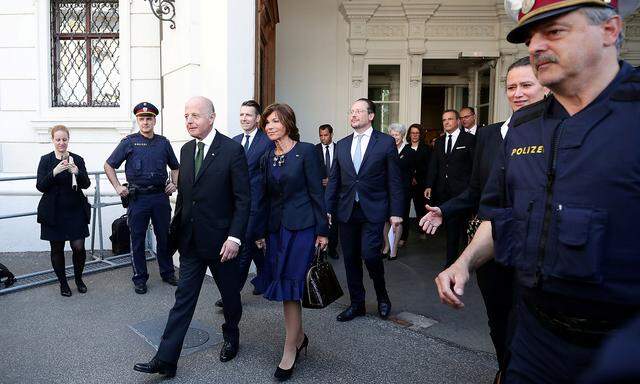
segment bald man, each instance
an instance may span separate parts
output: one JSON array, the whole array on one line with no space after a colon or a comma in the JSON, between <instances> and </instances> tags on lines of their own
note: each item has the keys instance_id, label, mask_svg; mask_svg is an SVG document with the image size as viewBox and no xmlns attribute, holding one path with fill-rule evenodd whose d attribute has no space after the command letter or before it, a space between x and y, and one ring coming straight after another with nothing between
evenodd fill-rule
<instances>
[{"instance_id":1,"label":"bald man","mask_svg":"<svg viewBox=\"0 0 640 384\"><path fill-rule=\"evenodd\" d=\"M183 146L180 153L180 172L176 209L170 230L179 237L180 275L174 306L171 310L157 354L149 363L135 364L134 370L147 373L159 373L170 377L174 376L185 336L193 316L207 267L211 272L222 296L225 322L222 326L224 341L220 354L220 361L225 362L235 358L239 347L239 332L238 325L242 312L239 289L240 271L236 256L247 225L250 211L250 192L248 168L243 146L213 129L215 114L212 102L204 97L195 97L186 102L184 115L187 132L194 138Z\"/></svg>"}]
</instances>

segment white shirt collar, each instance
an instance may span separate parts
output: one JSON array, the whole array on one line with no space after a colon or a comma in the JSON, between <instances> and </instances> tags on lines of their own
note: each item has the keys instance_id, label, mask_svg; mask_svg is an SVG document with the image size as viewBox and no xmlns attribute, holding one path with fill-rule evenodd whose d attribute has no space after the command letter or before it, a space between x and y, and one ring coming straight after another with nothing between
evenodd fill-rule
<instances>
[{"instance_id":1,"label":"white shirt collar","mask_svg":"<svg viewBox=\"0 0 640 384\"><path fill-rule=\"evenodd\" d=\"M505 138L509 128L509 124L512 116L510 116L503 124L501 127L500 132L503 139Z\"/></svg>"},{"instance_id":2,"label":"white shirt collar","mask_svg":"<svg viewBox=\"0 0 640 384\"><path fill-rule=\"evenodd\" d=\"M249 134L249 139L252 141L255 137L259 128L257 127L250 133ZM243 131L243 139L246 139L246 135L247 135L246 131Z\"/></svg>"},{"instance_id":3,"label":"white shirt collar","mask_svg":"<svg viewBox=\"0 0 640 384\"><path fill-rule=\"evenodd\" d=\"M403 141L400 147L397 147L398 153L402 153L401 152L407 144L407 143Z\"/></svg>"},{"instance_id":4,"label":"white shirt collar","mask_svg":"<svg viewBox=\"0 0 640 384\"><path fill-rule=\"evenodd\" d=\"M215 137L216 133L216 129L212 129L210 133L202 140L197 140L196 138L197 143L202 142L205 144L205 149L209 147L212 143Z\"/></svg>"},{"instance_id":5,"label":"white shirt collar","mask_svg":"<svg viewBox=\"0 0 640 384\"><path fill-rule=\"evenodd\" d=\"M362 133L360 134L354 131L354 138L358 137L359 136L364 136L369 137L371 136L373 131L373 127L371 125L369 128Z\"/></svg>"},{"instance_id":6,"label":"white shirt collar","mask_svg":"<svg viewBox=\"0 0 640 384\"><path fill-rule=\"evenodd\" d=\"M459 128L450 134L452 135L452 140L455 142L460 133L461 129ZM447 133L445 130L445 137L447 137L450 133Z\"/></svg>"}]
</instances>

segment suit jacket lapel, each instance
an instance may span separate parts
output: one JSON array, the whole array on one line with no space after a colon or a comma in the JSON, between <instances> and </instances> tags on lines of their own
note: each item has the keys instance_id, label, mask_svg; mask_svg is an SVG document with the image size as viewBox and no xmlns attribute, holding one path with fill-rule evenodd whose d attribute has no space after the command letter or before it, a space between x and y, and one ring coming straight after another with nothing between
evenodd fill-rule
<instances>
[{"instance_id":1,"label":"suit jacket lapel","mask_svg":"<svg viewBox=\"0 0 640 384\"><path fill-rule=\"evenodd\" d=\"M364 152L364 154L360 168L361 170L366 165L366 161L373 149L373 148L378 140L378 138L380 134L380 132L373 130L368 144L366 148L363 148Z\"/></svg>"},{"instance_id":2,"label":"suit jacket lapel","mask_svg":"<svg viewBox=\"0 0 640 384\"><path fill-rule=\"evenodd\" d=\"M255 148L259 145L263 135L260 129L261 128L256 128L257 130L256 135L255 135L253 140L250 144L250 146L247 152L247 158L255 152Z\"/></svg>"},{"instance_id":3,"label":"suit jacket lapel","mask_svg":"<svg viewBox=\"0 0 640 384\"><path fill-rule=\"evenodd\" d=\"M217 155L221 144L220 133L216 132L214 139L203 160L203 164L202 164L198 174L195 178L194 183L197 183L200 178L205 171L207 167L211 164Z\"/></svg>"}]
</instances>

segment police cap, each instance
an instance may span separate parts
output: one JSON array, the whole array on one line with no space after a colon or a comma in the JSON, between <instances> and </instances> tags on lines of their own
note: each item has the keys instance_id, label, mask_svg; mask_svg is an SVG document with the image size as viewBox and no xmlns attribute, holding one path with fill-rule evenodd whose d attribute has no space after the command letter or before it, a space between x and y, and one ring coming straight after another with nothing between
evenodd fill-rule
<instances>
[{"instance_id":1,"label":"police cap","mask_svg":"<svg viewBox=\"0 0 640 384\"><path fill-rule=\"evenodd\" d=\"M152 104L148 102L142 102L140 103L134 107L133 112L135 116L157 116L159 113L158 109Z\"/></svg>"},{"instance_id":2,"label":"police cap","mask_svg":"<svg viewBox=\"0 0 640 384\"><path fill-rule=\"evenodd\" d=\"M637 8L640 1L634 0L505 0L505 11L517 22L517 26L507 34L507 41L515 44L525 42L528 38L528 29L535 23L548 18L561 15L572 11L584 6L598 6L611 8L617 11L623 17L630 14Z\"/></svg>"}]
</instances>

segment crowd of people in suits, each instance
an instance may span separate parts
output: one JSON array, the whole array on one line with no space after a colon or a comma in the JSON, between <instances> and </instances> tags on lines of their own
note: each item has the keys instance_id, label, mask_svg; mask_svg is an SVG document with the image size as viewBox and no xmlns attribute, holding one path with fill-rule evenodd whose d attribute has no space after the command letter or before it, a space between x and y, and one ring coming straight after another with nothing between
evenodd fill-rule
<instances>
[{"instance_id":1,"label":"crowd of people in suits","mask_svg":"<svg viewBox=\"0 0 640 384\"><path fill-rule=\"evenodd\" d=\"M443 111L443 133L431 147L425 140L426 133L421 125L390 124L387 135L372 126L377 106L368 99L356 100L348 116L353 133L335 142L331 125L325 124L318 128L320 142L316 145L301 142L294 111L287 104L273 104L264 110L252 99L240 106L240 124L244 132L232 139L213 129L215 110L210 99L195 96L185 104L185 126L192 139L182 147L178 161L167 139L153 132L157 108L146 101L133 108L140 131L124 138L105 163L105 171L117 194L128 201L128 222L131 229L133 280L135 293L146 294L148 277L143 242L147 226L152 221L156 235L158 264L163 282L177 286L175 304L170 313L158 352L150 362L136 364L135 370L174 375L184 338L194 312L206 270L210 270L222 296L215 305L222 307L225 320L220 361L233 360L239 349L239 322L243 311L240 296L252 262L256 265L253 293L282 303L286 334L282 357L274 374L280 381L290 378L300 353L310 343L302 325L301 304L305 277L317 249L326 249L330 257L337 259L341 248L351 304L336 317L339 322L349 321L366 313L363 263L372 279L380 317L387 318L391 311L391 301L386 288L383 258L394 260L409 236L411 201L418 218L439 214L447 230L447 266L455 260L468 218L475 208L494 148L500 142L492 134L500 124L476 128L474 108L463 107L464 117L456 110ZM51 130L54 151L40 159L37 188L43 192L38 218L42 225L41 239L51 241L51 258L63 296L71 296L64 267L64 243L69 241L73 251L74 275L79 293L88 292L81 278L85 255L83 246L89 220L82 191L90 186L82 157L68 152L69 129L58 125ZM534 102L539 95L528 92L531 68L524 58L510 69L507 81L508 97L514 104ZM180 279L175 279L171 248L180 251ZM121 184L114 172L124 161L127 184ZM491 312L492 335L501 333L503 317L495 321ZM168 196L178 191L175 211L171 220ZM489 293L484 296L490 313L496 299ZM496 283L488 276L483 293L496 289L485 287ZM433 234L435 226L424 230ZM524 70L525 76L514 76Z\"/></svg>"}]
</instances>

